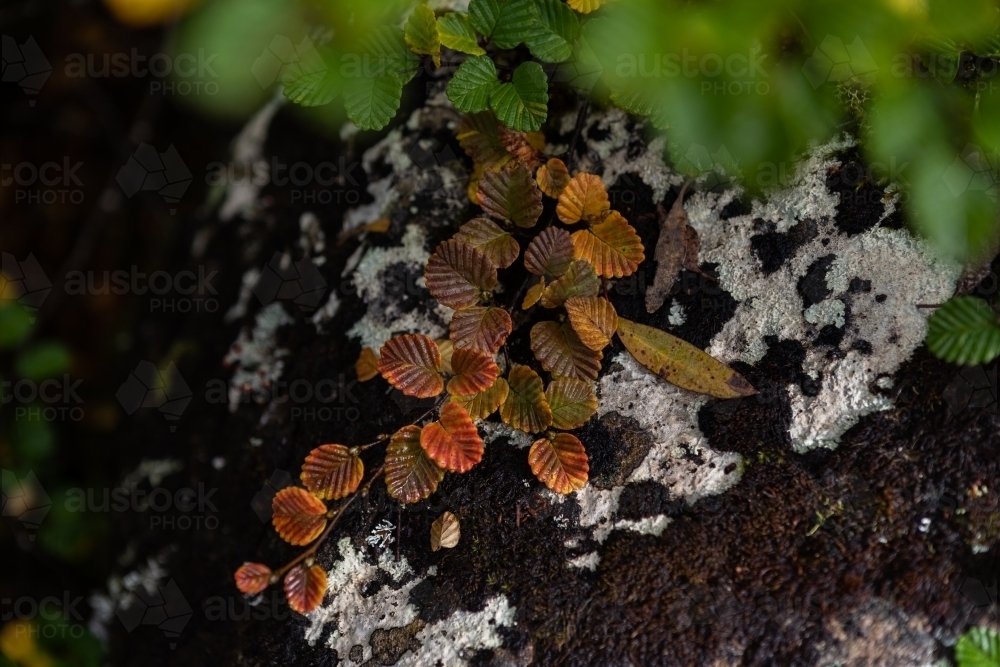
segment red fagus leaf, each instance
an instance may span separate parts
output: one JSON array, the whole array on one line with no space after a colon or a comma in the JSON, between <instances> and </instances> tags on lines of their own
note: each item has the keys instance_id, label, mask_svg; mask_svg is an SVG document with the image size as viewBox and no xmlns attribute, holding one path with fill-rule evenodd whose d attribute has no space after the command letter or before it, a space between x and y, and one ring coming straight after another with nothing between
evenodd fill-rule
<instances>
[{"instance_id":1,"label":"red fagus leaf","mask_svg":"<svg viewBox=\"0 0 1000 667\"><path fill-rule=\"evenodd\" d=\"M565 322L561 324L545 320L534 325L530 333L531 348L535 356L545 369L557 377L569 377L584 380L596 380L601 367L602 352L592 350L584 345L569 324Z\"/></svg>"},{"instance_id":2,"label":"red fagus leaf","mask_svg":"<svg viewBox=\"0 0 1000 667\"><path fill-rule=\"evenodd\" d=\"M589 462L584 446L576 437L568 433L557 433L550 439L545 438L534 442L529 451L529 464L535 476L554 492L564 494L583 488L587 483L589 472Z\"/></svg>"},{"instance_id":3,"label":"red fagus leaf","mask_svg":"<svg viewBox=\"0 0 1000 667\"><path fill-rule=\"evenodd\" d=\"M234 577L237 588L243 593L249 595L255 595L263 591L270 585L272 572L270 568L263 564L247 562L243 564L236 572Z\"/></svg>"},{"instance_id":4,"label":"red fagus leaf","mask_svg":"<svg viewBox=\"0 0 1000 667\"><path fill-rule=\"evenodd\" d=\"M643 245L637 233L617 211L611 211L601 222L594 224L591 228L575 232L572 236L575 249L575 257L589 262L599 276L610 278L619 278L631 275L645 258Z\"/></svg>"},{"instance_id":5,"label":"red fagus leaf","mask_svg":"<svg viewBox=\"0 0 1000 667\"><path fill-rule=\"evenodd\" d=\"M304 489L297 487L289 487L278 491L272 502L273 517L272 522L280 537L287 542L295 546L305 546L314 541L322 532L327 524L327 507L321 500Z\"/></svg>"},{"instance_id":6,"label":"red fagus leaf","mask_svg":"<svg viewBox=\"0 0 1000 667\"><path fill-rule=\"evenodd\" d=\"M508 376L508 394L500 409L501 418L503 422L513 427L529 433L537 432L546 429L552 422L552 413L543 390L542 380L534 370L524 365L513 365Z\"/></svg>"},{"instance_id":7,"label":"red fagus leaf","mask_svg":"<svg viewBox=\"0 0 1000 667\"><path fill-rule=\"evenodd\" d=\"M557 158L547 160L546 164L539 168L536 174L536 180L543 193L551 198L558 199L560 195L570 180L570 176L567 168L564 162Z\"/></svg>"},{"instance_id":8,"label":"red fagus leaf","mask_svg":"<svg viewBox=\"0 0 1000 667\"><path fill-rule=\"evenodd\" d=\"M437 300L446 306L457 309L473 306L478 302L485 292L490 290L497 284L497 274L496 267L486 254L470 245L459 240L451 239L439 245L428 261L425 271L425 277L428 289Z\"/></svg>"},{"instance_id":9,"label":"red fagus leaf","mask_svg":"<svg viewBox=\"0 0 1000 667\"><path fill-rule=\"evenodd\" d=\"M568 315L570 323L584 345L593 350L601 350L610 343L611 339L618 327L618 319L617 314L612 304L602 297L592 296L588 297L574 297L567 299L564 305Z\"/></svg>"},{"instance_id":10,"label":"red fagus leaf","mask_svg":"<svg viewBox=\"0 0 1000 667\"><path fill-rule=\"evenodd\" d=\"M480 181L479 200L484 211L493 218L511 222L520 227L530 228L536 224L542 212L542 195L528 169L522 163L504 168L499 172L486 171Z\"/></svg>"},{"instance_id":11,"label":"red fagus leaf","mask_svg":"<svg viewBox=\"0 0 1000 667\"><path fill-rule=\"evenodd\" d=\"M284 589L290 608L301 614L306 614L316 609L321 603L325 595L327 586L327 574L322 568L315 564L310 567L303 565L297 565L290 570L284 579Z\"/></svg>"},{"instance_id":12,"label":"red fagus leaf","mask_svg":"<svg viewBox=\"0 0 1000 667\"><path fill-rule=\"evenodd\" d=\"M326 444L313 449L306 457L300 477L307 489L319 498L329 500L338 500L354 492L362 482L365 467L357 453L340 444Z\"/></svg>"},{"instance_id":13,"label":"red fagus leaf","mask_svg":"<svg viewBox=\"0 0 1000 667\"><path fill-rule=\"evenodd\" d=\"M513 158L527 167L533 173L541 163L543 157L539 149L532 145L527 134L501 125L498 131L499 141Z\"/></svg>"},{"instance_id":14,"label":"red fagus leaf","mask_svg":"<svg viewBox=\"0 0 1000 667\"><path fill-rule=\"evenodd\" d=\"M505 309L497 307L481 307L477 306L456 311L450 325L450 336L456 348L470 347L482 350L491 354L495 354L503 344L512 330L512 319Z\"/></svg>"},{"instance_id":15,"label":"red fagus leaf","mask_svg":"<svg viewBox=\"0 0 1000 667\"><path fill-rule=\"evenodd\" d=\"M570 234L566 231L560 228L549 227L537 235L529 244L525 252L524 263L528 271L536 275L552 280L565 274L573 260L574 248Z\"/></svg>"},{"instance_id":16,"label":"red fagus leaf","mask_svg":"<svg viewBox=\"0 0 1000 667\"><path fill-rule=\"evenodd\" d=\"M588 262L581 260L574 260L565 274L544 288L541 297L541 306L548 308L555 308L563 305L566 300L575 296L596 296L601 288L601 283L593 268Z\"/></svg>"},{"instance_id":17,"label":"red fagus leaf","mask_svg":"<svg viewBox=\"0 0 1000 667\"><path fill-rule=\"evenodd\" d=\"M392 338L383 345L380 352L379 371L388 382L405 394L421 398L428 398L440 394L444 387L443 379L439 373L442 368L442 361L440 351L434 340L421 334L407 334Z\"/></svg>"},{"instance_id":18,"label":"red fagus leaf","mask_svg":"<svg viewBox=\"0 0 1000 667\"><path fill-rule=\"evenodd\" d=\"M491 387L499 375L499 368L490 354L475 348L468 347L455 350L452 360L452 366L455 377L450 380L447 387L449 395L470 396Z\"/></svg>"},{"instance_id":19,"label":"red fagus leaf","mask_svg":"<svg viewBox=\"0 0 1000 667\"><path fill-rule=\"evenodd\" d=\"M480 250L499 268L507 268L516 260L520 250L520 246L510 233L489 219L480 217L473 219L460 227L459 232L452 238L466 243Z\"/></svg>"},{"instance_id":20,"label":"red fagus leaf","mask_svg":"<svg viewBox=\"0 0 1000 667\"><path fill-rule=\"evenodd\" d=\"M484 450L483 442L472 419L464 407L455 402L448 402L443 405L438 420L424 427L420 436L420 445L430 458L441 468L454 472L465 473L481 460Z\"/></svg>"},{"instance_id":21,"label":"red fagus leaf","mask_svg":"<svg viewBox=\"0 0 1000 667\"><path fill-rule=\"evenodd\" d=\"M567 224L573 224L583 220L590 222L600 220L611 207L606 189L600 177L592 174L580 173L570 179L560 194L556 210L557 215L561 221Z\"/></svg>"},{"instance_id":22,"label":"red fagus leaf","mask_svg":"<svg viewBox=\"0 0 1000 667\"><path fill-rule=\"evenodd\" d=\"M429 457L421 446L421 428L411 424L399 430L391 438L385 454L385 476L388 493L391 497L404 503L415 503L428 497L435 491L444 475L444 471Z\"/></svg>"}]
</instances>

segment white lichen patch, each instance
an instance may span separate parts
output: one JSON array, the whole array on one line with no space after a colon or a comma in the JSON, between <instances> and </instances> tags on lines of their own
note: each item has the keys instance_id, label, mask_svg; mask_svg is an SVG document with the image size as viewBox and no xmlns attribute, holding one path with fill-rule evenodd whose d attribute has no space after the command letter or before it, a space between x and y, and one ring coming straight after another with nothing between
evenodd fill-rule
<instances>
[{"instance_id":1,"label":"white lichen patch","mask_svg":"<svg viewBox=\"0 0 1000 667\"><path fill-rule=\"evenodd\" d=\"M567 565L573 568L595 571L600 562L600 556L598 552L594 551L582 555L568 560Z\"/></svg>"},{"instance_id":2,"label":"white lichen patch","mask_svg":"<svg viewBox=\"0 0 1000 667\"><path fill-rule=\"evenodd\" d=\"M219 217L224 223L237 215L251 217L256 206L261 188L268 183L270 176L270 166L262 153L268 134L271 121L286 99L279 92L275 97L255 113L250 119L233 142L232 151L233 163L226 172L226 195L219 211ZM230 171L235 175L237 167L240 171L239 177L229 178Z\"/></svg>"},{"instance_id":3,"label":"white lichen patch","mask_svg":"<svg viewBox=\"0 0 1000 667\"><path fill-rule=\"evenodd\" d=\"M288 350L276 347L276 332L279 327L294 321L288 315L280 302L275 302L262 309L257 315L253 329L250 333L243 329L223 360L225 365L234 369L234 373L229 385L228 397L230 411L235 412L244 396L260 399L268 394L267 389L275 381L281 377L284 363L281 359L288 354Z\"/></svg>"},{"instance_id":4,"label":"white lichen patch","mask_svg":"<svg viewBox=\"0 0 1000 667\"><path fill-rule=\"evenodd\" d=\"M681 326L686 322L686 318L683 306L679 303L675 301L672 301L670 307L668 318L668 321L671 326Z\"/></svg>"},{"instance_id":5,"label":"white lichen patch","mask_svg":"<svg viewBox=\"0 0 1000 667\"><path fill-rule=\"evenodd\" d=\"M843 328L846 322L845 317L846 310L844 302L837 299L827 299L811 306L804 311L803 315L806 322L820 326L833 325L839 328Z\"/></svg>"},{"instance_id":6,"label":"white lichen patch","mask_svg":"<svg viewBox=\"0 0 1000 667\"><path fill-rule=\"evenodd\" d=\"M121 486L128 487L139 484L148 479L151 486L156 487L160 486L164 478L179 471L183 470L183 462L178 459L145 459L140 462L136 469L126 475L121 482Z\"/></svg>"},{"instance_id":7,"label":"white lichen patch","mask_svg":"<svg viewBox=\"0 0 1000 667\"><path fill-rule=\"evenodd\" d=\"M439 665L451 665L460 666L468 664L466 659L476 651L501 648L502 640L497 631L500 627L510 627L514 625L515 607L511 606L505 596L499 595L488 600L483 610L478 612L458 611L441 621L428 625L416 634L415 639L422 645L416 653L406 652L395 665L399 667L435 667Z\"/></svg>"},{"instance_id":8,"label":"white lichen patch","mask_svg":"<svg viewBox=\"0 0 1000 667\"><path fill-rule=\"evenodd\" d=\"M531 435L501 422L484 421L480 420L477 425L484 433L483 439L485 444L489 445L501 438L506 438L510 445L520 449L526 448L531 446L535 439Z\"/></svg>"},{"instance_id":9,"label":"white lichen patch","mask_svg":"<svg viewBox=\"0 0 1000 667\"><path fill-rule=\"evenodd\" d=\"M124 575L113 574L106 580L107 594L94 592L87 600L93 614L88 623L88 628L93 635L106 644L108 640L108 625L119 611L123 609L127 610L137 604L142 604L137 597L137 593L144 593L147 598L158 594L158 588L168 575L164 566L166 559L165 555L154 558L148 558L146 564Z\"/></svg>"},{"instance_id":10,"label":"white lichen patch","mask_svg":"<svg viewBox=\"0 0 1000 667\"><path fill-rule=\"evenodd\" d=\"M614 524L616 529L625 529L644 534L656 536L660 536L672 520L663 514L650 517L645 517L638 520L620 520Z\"/></svg>"}]
</instances>

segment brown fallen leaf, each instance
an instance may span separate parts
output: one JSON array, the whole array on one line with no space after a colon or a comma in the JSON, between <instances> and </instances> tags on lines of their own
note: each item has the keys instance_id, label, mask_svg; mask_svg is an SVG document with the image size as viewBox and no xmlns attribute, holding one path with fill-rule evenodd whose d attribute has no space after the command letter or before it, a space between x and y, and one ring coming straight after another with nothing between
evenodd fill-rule
<instances>
[{"instance_id":1,"label":"brown fallen leaf","mask_svg":"<svg viewBox=\"0 0 1000 667\"><path fill-rule=\"evenodd\" d=\"M648 313L653 313L661 307L683 268L705 275L698 265L698 256L700 244L696 231L687 225L687 216L683 206L684 197L691 180L684 183L678 196L668 213L661 204L657 204L657 213L660 224L660 231L654 253L657 266L653 284L646 293L646 308Z\"/></svg>"},{"instance_id":2,"label":"brown fallen leaf","mask_svg":"<svg viewBox=\"0 0 1000 667\"><path fill-rule=\"evenodd\" d=\"M667 381L682 388L719 398L726 399L749 396L758 393L747 380L731 368L689 343L666 332L619 317L617 333L624 346L641 364Z\"/></svg>"},{"instance_id":3,"label":"brown fallen leaf","mask_svg":"<svg viewBox=\"0 0 1000 667\"><path fill-rule=\"evenodd\" d=\"M453 548L458 544L460 537L460 525L456 516L451 512L446 511L437 519L431 524L431 551L437 551L441 548Z\"/></svg>"}]
</instances>

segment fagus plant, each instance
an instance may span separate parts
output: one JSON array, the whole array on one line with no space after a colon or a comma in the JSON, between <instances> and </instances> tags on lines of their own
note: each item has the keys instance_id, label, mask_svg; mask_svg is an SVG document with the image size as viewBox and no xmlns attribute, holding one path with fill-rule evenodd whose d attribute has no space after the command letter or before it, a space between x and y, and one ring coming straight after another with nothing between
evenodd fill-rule
<instances>
[{"instance_id":1,"label":"fagus plant","mask_svg":"<svg viewBox=\"0 0 1000 667\"><path fill-rule=\"evenodd\" d=\"M416 503L432 495L446 473L463 474L481 462L485 449L476 422L498 416L503 423L536 437L526 456L533 474L553 492L567 494L586 486L590 467L585 444L575 434L599 409L595 386L605 349L616 335L641 364L678 386L725 399L756 393L740 375L695 347L664 332L619 317L607 296L607 281L632 275L646 256L639 236L623 215L611 209L606 189L600 177L584 172L572 174L561 159L543 155L544 138L514 131L499 123L491 111L467 115L456 130L460 143L476 164L468 195L483 210L434 250L425 267L426 284L433 298L454 311L448 340L436 340L416 332L389 339L378 353L365 347L355 366L361 381L380 375L403 394L423 399L441 397L427 415L393 433L357 447L325 443L308 453L300 477L304 487L283 488L273 500L273 526L284 541L308 549L278 571L258 563L246 563L235 573L238 589L252 595L283 579L290 606L302 614L318 607L326 590L326 572L313 562L316 550L353 501L366 495L374 480L384 476L388 495L402 503ZM515 293L515 301L505 305L497 297L503 271L519 260L531 275L531 285L504 285L503 294ZM534 323L529 334L532 358L514 359L505 343L515 328L517 322ZM360 451L385 444L384 461L366 480ZM544 196L555 200L554 213L542 221ZM333 509L326 502L340 501Z\"/></svg>"}]
</instances>

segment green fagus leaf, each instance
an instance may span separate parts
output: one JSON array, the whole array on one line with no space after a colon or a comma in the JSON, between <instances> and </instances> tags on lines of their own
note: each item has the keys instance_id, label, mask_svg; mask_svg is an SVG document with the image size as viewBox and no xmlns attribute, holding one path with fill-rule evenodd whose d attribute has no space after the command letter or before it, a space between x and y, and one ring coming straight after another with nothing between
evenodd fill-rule
<instances>
[{"instance_id":1,"label":"green fagus leaf","mask_svg":"<svg viewBox=\"0 0 1000 667\"><path fill-rule=\"evenodd\" d=\"M343 85L338 68L331 59L310 46L299 62L287 68L282 77L283 93L287 99L302 106L310 107L328 104L341 92Z\"/></svg>"},{"instance_id":2,"label":"green fagus leaf","mask_svg":"<svg viewBox=\"0 0 1000 667\"><path fill-rule=\"evenodd\" d=\"M468 14L461 12L451 12L437 19L437 26L441 44L453 50L475 56L485 55L485 50L478 45L476 34Z\"/></svg>"},{"instance_id":3,"label":"green fagus leaf","mask_svg":"<svg viewBox=\"0 0 1000 667\"><path fill-rule=\"evenodd\" d=\"M34 380L40 380L60 374L67 370L71 361L69 350L60 343L49 342L36 345L24 351L16 360L15 371L23 378Z\"/></svg>"},{"instance_id":4,"label":"green fagus leaf","mask_svg":"<svg viewBox=\"0 0 1000 667\"><path fill-rule=\"evenodd\" d=\"M499 120L512 129L526 132L539 130L547 117L548 91L548 82L544 71L538 63L526 62L517 67L513 75L512 82L502 84L490 95L490 105Z\"/></svg>"},{"instance_id":5,"label":"green fagus leaf","mask_svg":"<svg viewBox=\"0 0 1000 667\"><path fill-rule=\"evenodd\" d=\"M28 313L20 304L13 301L0 304L0 348L8 348L17 346L26 339L32 327L31 317ZM2 274L0 274L0 288L4 287Z\"/></svg>"},{"instance_id":6,"label":"green fagus leaf","mask_svg":"<svg viewBox=\"0 0 1000 667\"><path fill-rule=\"evenodd\" d=\"M651 124L657 129L663 130L669 128L669 123L662 105L658 104L652 92L648 89L637 89L633 91L617 90L611 92L610 99L617 107L635 115L649 117Z\"/></svg>"},{"instance_id":7,"label":"green fagus leaf","mask_svg":"<svg viewBox=\"0 0 1000 667\"><path fill-rule=\"evenodd\" d=\"M432 57L435 67L440 67L441 61L440 55L441 43L437 20L433 11L426 4L418 4L413 11L405 24L404 33L405 39L411 50L417 54L428 55Z\"/></svg>"},{"instance_id":8,"label":"green fagus leaf","mask_svg":"<svg viewBox=\"0 0 1000 667\"><path fill-rule=\"evenodd\" d=\"M501 85L497 78L497 72L492 59L485 55L469 58L459 66L448 85L447 96L457 109L464 112L472 113L487 110L490 106L490 97Z\"/></svg>"},{"instance_id":9,"label":"green fagus leaf","mask_svg":"<svg viewBox=\"0 0 1000 667\"><path fill-rule=\"evenodd\" d=\"M361 130L382 130L395 115L399 107L402 93L402 82L399 76L393 73L387 72L377 76L365 76L347 79L345 83L345 106L348 116Z\"/></svg>"},{"instance_id":10,"label":"green fagus leaf","mask_svg":"<svg viewBox=\"0 0 1000 667\"><path fill-rule=\"evenodd\" d=\"M949 300L932 314L928 322L927 345L931 352L940 358L953 363L967 365L987 363L1000 355L1000 326L996 315L985 301L971 296L961 296Z\"/></svg>"},{"instance_id":11,"label":"green fagus leaf","mask_svg":"<svg viewBox=\"0 0 1000 667\"><path fill-rule=\"evenodd\" d=\"M497 172L487 171L480 182L479 197L481 205L486 213L493 218L511 222L520 227L530 228L536 224L543 210L542 194L527 168L521 164L515 164Z\"/></svg>"},{"instance_id":12,"label":"green fagus leaf","mask_svg":"<svg viewBox=\"0 0 1000 667\"><path fill-rule=\"evenodd\" d=\"M547 62L560 62L568 60L572 55L572 43L579 35L579 20L574 12L560 0L537 0L538 18L532 26L524 40L532 54L540 60Z\"/></svg>"},{"instance_id":13,"label":"green fagus leaf","mask_svg":"<svg viewBox=\"0 0 1000 667\"><path fill-rule=\"evenodd\" d=\"M371 77L386 73L396 74L404 85L414 77L419 67L419 58L409 47L406 41L404 30L396 26L384 26L376 30L362 41L362 52L361 56L345 55L342 59L342 73L345 78Z\"/></svg>"},{"instance_id":14,"label":"green fagus leaf","mask_svg":"<svg viewBox=\"0 0 1000 667\"><path fill-rule=\"evenodd\" d=\"M958 667L1000 667L1000 634L990 628L974 627L961 637L955 647L955 655Z\"/></svg>"},{"instance_id":15,"label":"green fagus leaf","mask_svg":"<svg viewBox=\"0 0 1000 667\"><path fill-rule=\"evenodd\" d=\"M473 28L491 40L501 49L512 49L523 41L540 17L534 0L471 0L469 4L469 15Z\"/></svg>"}]
</instances>

